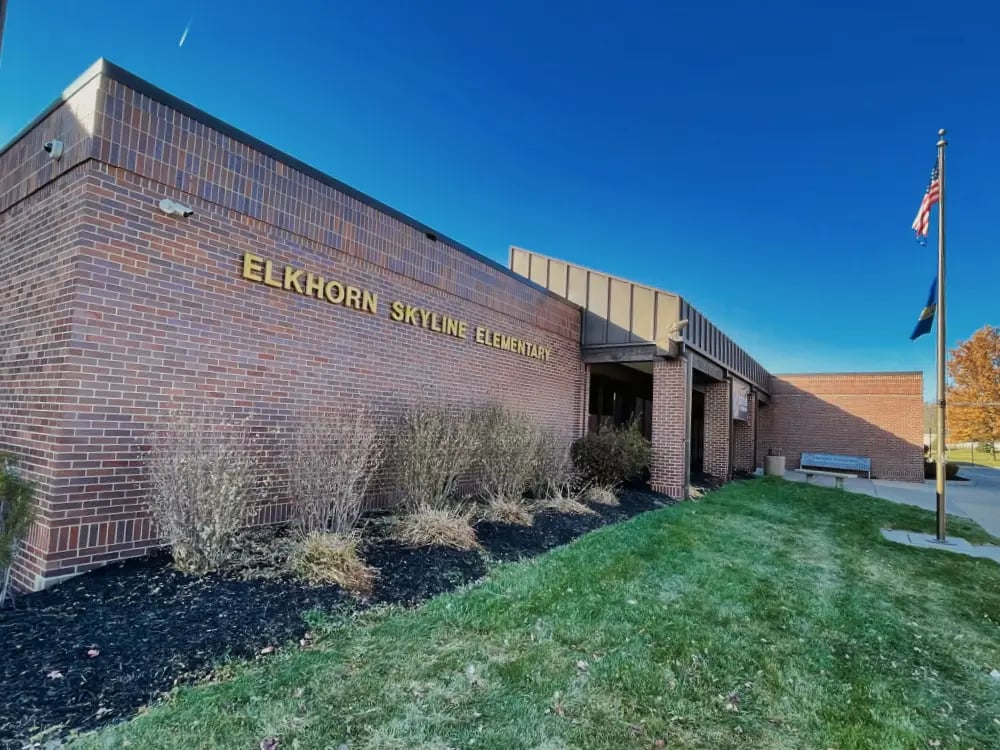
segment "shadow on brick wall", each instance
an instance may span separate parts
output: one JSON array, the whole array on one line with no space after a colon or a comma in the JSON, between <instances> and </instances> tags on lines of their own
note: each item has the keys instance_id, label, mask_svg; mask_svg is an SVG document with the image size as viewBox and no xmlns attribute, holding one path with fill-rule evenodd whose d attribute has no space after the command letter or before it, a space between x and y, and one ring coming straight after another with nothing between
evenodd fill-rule
<instances>
[{"instance_id":1,"label":"shadow on brick wall","mask_svg":"<svg viewBox=\"0 0 1000 750\"><path fill-rule=\"evenodd\" d=\"M922 396L896 393L851 393L832 396L842 403L835 403L787 382L782 383L780 391L773 393L771 403L760 409L757 448L757 466L763 465L763 458L772 449L785 456L787 469L799 468L802 452L819 452L867 457L872 459L872 477L908 481L923 481Z\"/></svg>"}]
</instances>

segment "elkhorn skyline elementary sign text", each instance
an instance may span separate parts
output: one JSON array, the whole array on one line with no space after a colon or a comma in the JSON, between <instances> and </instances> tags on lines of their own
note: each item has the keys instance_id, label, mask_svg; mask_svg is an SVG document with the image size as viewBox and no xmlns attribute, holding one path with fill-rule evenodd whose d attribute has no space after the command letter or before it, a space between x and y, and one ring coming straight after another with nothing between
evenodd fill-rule
<instances>
[{"instance_id":1,"label":"elkhorn skyline elementary sign text","mask_svg":"<svg viewBox=\"0 0 1000 750\"><path fill-rule=\"evenodd\" d=\"M276 276L275 263L263 257L245 251L242 258L242 278L274 288L292 292L374 315L378 312L378 293L350 286L286 264ZM392 321L412 325L429 331L462 339L468 339L469 327L468 322L395 300L389 307L389 317ZM551 349L538 344L502 334L483 326L476 326L474 333L475 343L546 362L551 358Z\"/></svg>"}]
</instances>

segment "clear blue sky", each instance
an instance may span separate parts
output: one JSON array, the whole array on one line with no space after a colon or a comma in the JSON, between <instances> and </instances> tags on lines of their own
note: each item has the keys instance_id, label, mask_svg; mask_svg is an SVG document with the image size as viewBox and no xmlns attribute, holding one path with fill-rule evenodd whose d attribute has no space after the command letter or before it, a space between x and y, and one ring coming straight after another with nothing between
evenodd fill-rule
<instances>
[{"instance_id":1,"label":"clear blue sky","mask_svg":"<svg viewBox=\"0 0 1000 750\"><path fill-rule=\"evenodd\" d=\"M927 393L933 390L934 336L907 341L934 273L935 251L916 244L909 228L933 165L937 128L948 127L949 337L951 344L1000 317L998 232L1000 144L1000 3L909 2L766 2L523 2L332 2L224 0L137 2L133 0L10 0L0 65L0 142L6 142L97 57L106 57L173 93L504 263L509 244L520 245L683 294L773 371L923 369Z\"/></svg>"}]
</instances>

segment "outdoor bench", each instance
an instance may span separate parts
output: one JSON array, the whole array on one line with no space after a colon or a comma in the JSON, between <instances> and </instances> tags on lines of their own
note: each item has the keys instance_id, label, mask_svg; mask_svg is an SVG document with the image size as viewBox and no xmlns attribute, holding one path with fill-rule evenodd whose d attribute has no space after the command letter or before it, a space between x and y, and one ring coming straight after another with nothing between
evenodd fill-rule
<instances>
[{"instance_id":1,"label":"outdoor bench","mask_svg":"<svg viewBox=\"0 0 1000 750\"><path fill-rule=\"evenodd\" d=\"M844 485L844 479L855 476L859 473L865 473L870 480L871 476L871 458L833 454L805 453L801 455L800 468L794 471L805 474L808 483L814 475L832 476L835 480L836 487L842 489Z\"/></svg>"}]
</instances>

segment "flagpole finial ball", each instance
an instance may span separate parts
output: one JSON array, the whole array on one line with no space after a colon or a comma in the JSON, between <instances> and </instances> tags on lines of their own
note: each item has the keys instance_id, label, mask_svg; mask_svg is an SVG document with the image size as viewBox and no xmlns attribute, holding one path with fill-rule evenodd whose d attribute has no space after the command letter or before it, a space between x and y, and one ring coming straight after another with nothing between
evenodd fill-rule
<instances>
[{"instance_id":1,"label":"flagpole finial ball","mask_svg":"<svg viewBox=\"0 0 1000 750\"><path fill-rule=\"evenodd\" d=\"M946 133L946 131L944 128L940 128L938 132L939 136L943 137Z\"/></svg>"}]
</instances>

